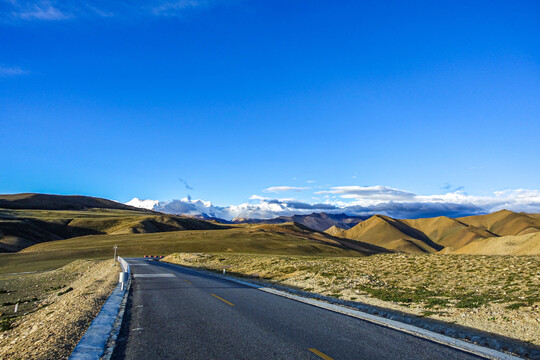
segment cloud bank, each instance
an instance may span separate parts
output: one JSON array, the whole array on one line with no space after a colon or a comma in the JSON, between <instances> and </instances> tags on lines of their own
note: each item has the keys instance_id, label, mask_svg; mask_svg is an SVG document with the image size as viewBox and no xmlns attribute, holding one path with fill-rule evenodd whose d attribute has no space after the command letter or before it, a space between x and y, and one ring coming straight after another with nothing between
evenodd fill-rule
<instances>
[{"instance_id":1,"label":"cloud bank","mask_svg":"<svg viewBox=\"0 0 540 360\"><path fill-rule=\"evenodd\" d=\"M456 217L471 215L485 214L504 209L520 212L540 213L540 190L515 189L494 192L491 196L479 196L469 195L460 190L443 194L429 195L417 195L411 192L384 186L361 187L357 186L339 186L315 192L327 196L324 202L309 203L289 198L277 199L254 195L250 196L250 201L237 205L217 206L208 201L186 198L169 201L141 200L135 198L126 204L173 214L183 214L193 216L200 215L231 220L235 218L249 218L268 219L283 215L288 216L296 214L309 214L314 212L345 213L349 215L366 216L381 214L397 218L413 218L443 216Z\"/></svg>"}]
</instances>

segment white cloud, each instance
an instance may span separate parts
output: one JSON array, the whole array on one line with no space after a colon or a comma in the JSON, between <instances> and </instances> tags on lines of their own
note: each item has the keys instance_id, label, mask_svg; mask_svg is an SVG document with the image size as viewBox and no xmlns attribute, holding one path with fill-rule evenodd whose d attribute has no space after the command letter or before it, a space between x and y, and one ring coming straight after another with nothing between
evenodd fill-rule
<instances>
[{"instance_id":1,"label":"white cloud","mask_svg":"<svg viewBox=\"0 0 540 360\"><path fill-rule=\"evenodd\" d=\"M291 191L301 191L311 189L308 187L304 187L284 186L273 186L275 187L270 187L266 189L263 190L263 192L271 192L273 193Z\"/></svg>"},{"instance_id":2,"label":"white cloud","mask_svg":"<svg viewBox=\"0 0 540 360\"><path fill-rule=\"evenodd\" d=\"M270 200L270 198L264 197L257 195L253 194L255 195L251 195L249 199L252 200L264 200L262 201Z\"/></svg>"},{"instance_id":3,"label":"white cloud","mask_svg":"<svg viewBox=\"0 0 540 360\"><path fill-rule=\"evenodd\" d=\"M354 186L336 186L338 187L333 187L329 190L317 191L316 194L338 194L341 198L352 199L365 199L378 201L399 200L404 200L414 198L415 194L406 191L383 186L372 186L368 187Z\"/></svg>"},{"instance_id":4,"label":"white cloud","mask_svg":"<svg viewBox=\"0 0 540 360\"><path fill-rule=\"evenodd\" d=\"M153 13L157 15L172 16L176 16L179 12L190 8L194 8L208 5L207 1L183 0L175 1L164 1L160 4L152 9Z\"/></svg>"},{"instance_id":5,"label":"white cloud","mask_svg":"<svg viewBox=\"0 0 540 360\"><path fill-rule=\"evenodd\" d=\"M173 1L163 0L149 0L145 1L139 0L130 1L108 0L94 0L90 2L80 1L42 0L12 0L6 2L0 11L0 17L6 20L21 20L30 21L34 20L47 21L56 21L77 18L91 17L134 16L179 16L191 9L208 7L217 2L213 0L177 0Z\"/></svg>"},{"instance_id":6,"label":"white cloud","mask_svg":"<svg viewBox=\"0 0 540 360\"><path fill-rule=\"evenodd\" d=\"M306 183L314 183L317 181L313 180L307 180Z\"/></svg>"},{"instance_id":7,"label":"white cloud","mask_svg":"<svg viewBox=\"0 0 540 360\"><path fill-rule=\"evenodd\" d=\"M448 203L461 204L473 204L484 209L488 212L498 211L504 209L515 211L531 212L540 212L540 190L514 189L509 189L502 191L495 191L492 196L477 196L465 194L463 191L458 191L440 195L418 196L414 197L417 201L424 202Z\"/></svg>"},{"instance_id":8,"label":"white cloud","mask_svg":"<svg viewBox=\"0 0 540 360\"><path fill-rule=\"evenodd\" d=\"M71 16L62 12L62 11L49 4L45 3L35 4L32 6L22 10L18 12L13 13L14 16L25 20L62 20L70 18Z\"/></svg>"},{"instance_id":9,"label":"white cloud","mask_svg":"<svg viewBox=\"0 0 540 360\"><path fill-rule=\"evenodd\" d=\"M9 77L25 75L29 74L30 72L21 68L17 66L7 67L4 66L0 66L0 77Z\"/></svg>"}]
</instances>

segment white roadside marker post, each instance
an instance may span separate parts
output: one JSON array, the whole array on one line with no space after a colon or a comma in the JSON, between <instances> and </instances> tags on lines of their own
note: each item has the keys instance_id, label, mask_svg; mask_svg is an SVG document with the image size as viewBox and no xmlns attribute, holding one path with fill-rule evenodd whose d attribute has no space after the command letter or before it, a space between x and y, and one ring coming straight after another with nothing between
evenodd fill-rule
<instances>
[{"instance_id":1,"label":"white roadside marker post","mask_svg":"<svg viewBox=\"0 0 540 360\"><path fill-rule=\"evenodd\" d=\"M116 256L117 246L115 243L114 248L114 258L113 256L114 261L113 266L117 265L116 264Z\"/></svg>"},{"instance_id":2,"label":"white roadside marker post","mask_svg":"<svg viewBox=\"0 0 540 360\"><path fill-rule=\"evenodd\" d=\"M14 313L17 313L18 309L18 307L19 303L17 303L15 304Z\"/></svg>"},{"instance_id":3,"label":"white roadside marker post","mask_svg":"<svg viewBox=\"0 0 540 360\"><path fill-rule=\"evenodd\" d=\"M224 270L223 268L223 274L227 273L226 272L225 268Z\"/></svg>"},{"instance_id":4,"label":"white roadside marker post","mask_svg":"<svg viewBox=\"0 0 540 360\"><path fill-rule=\"evenodd\" d=\"M125 284L127 281L127 272L120 272L119 275L119 281L121 284L121 290L124 290L125 288Z\"/></svg>"}]
</instances>

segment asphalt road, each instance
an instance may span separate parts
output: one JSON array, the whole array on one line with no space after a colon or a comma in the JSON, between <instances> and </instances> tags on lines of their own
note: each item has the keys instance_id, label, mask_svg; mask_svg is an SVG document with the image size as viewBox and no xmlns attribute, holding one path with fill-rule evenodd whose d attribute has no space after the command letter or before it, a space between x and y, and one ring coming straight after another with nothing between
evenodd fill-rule
<instances>
[{"instance_id":1,"label":"asphalt road","mask_svg":"<svg viewBox=\"0 0 540 360\"><path fill-rule=\"evenodd\" d=\"M124 321L112 359L315 359L356 359L479 359L479 357L449 347L365 321L248 287L215 277L190 271L174 265L139 259L128 259L134 276Z\"/></svg>"}]
</instances>

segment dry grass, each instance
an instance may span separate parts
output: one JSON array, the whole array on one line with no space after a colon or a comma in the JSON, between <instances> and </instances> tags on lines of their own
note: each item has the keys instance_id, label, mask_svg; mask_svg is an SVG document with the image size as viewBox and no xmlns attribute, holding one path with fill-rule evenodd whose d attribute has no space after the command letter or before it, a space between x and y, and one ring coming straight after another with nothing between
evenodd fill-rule
<instances>
[{"instance_id":1,"label":"dry grass","mask_svg":"<svg viewBox=\"0 0 540 360\"><path fill-rule=\"evenodd\" d=\"M87 261L79 260L59 269L42 273L4 277L0 278L0 302L8 304L0 308L2 312L0 334L0 359L58 359L67 358L94 318L116 284L117 267L112 266L112 261ZM19 312L14 314L12 302L20 302Z\"/></svg>"},{"instance_id":2,"label":"dry grass","mask_svg":"<svg viewBox=\"0 0 540 360\"><path fill-rule=\"evenodd\" d=\"M226 268L229 273L282 284L321 294L399 310L422 316L427 316L535 343L540 345L540 262L537 256L490 256L383 254L360 258L335 258L304 256L238 255L220 254L194 254L182 253L166 257L165 261L191 266L216 270Z\"/></svg>"},{"instance_id":3,"label":"dry grass","mask_svg":"<svg viewBox=\"0 0 540 360\"><path fill-rule=\"evenodd\" d=\"M104 259L113 257L113 247L118 244L118 255L125 257L140 257L146 254L163 255L179 252L241 253L295 255L305 255L312 254L324 256L364 256L373 252L385 250L372 248L358 244L362 249L358 251L350 250L328 235L305 230L292 228L287 224L276 226L277 231L271 231L263 226L247 226L221 230L194 230L164 232L145 234L103 235L87 236L41 243L25 249L17 253L0 253L0 274L19 272L48 270L60 267L78 259Z\"/></svg>"}]
</instances>

